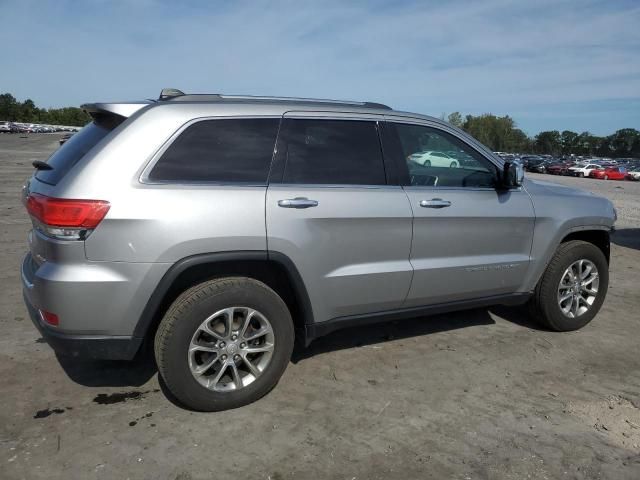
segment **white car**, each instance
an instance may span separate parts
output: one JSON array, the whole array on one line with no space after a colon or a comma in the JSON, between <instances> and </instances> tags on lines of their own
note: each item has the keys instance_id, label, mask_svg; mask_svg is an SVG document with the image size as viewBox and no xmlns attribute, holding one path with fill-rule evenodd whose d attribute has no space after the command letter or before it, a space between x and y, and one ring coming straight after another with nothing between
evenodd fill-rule
<instances>
[{"instance_id":1,"label":"white car","mask_svg":"<svg viewBox=\"0 0 640 480\"><path fill-rule=\"evenodd\" d=\"M627 173L627 177L632 180L639 181L640 181L640 168L636 168L628 172Z\"/></svg>"},{"instance_id":2,"label":"white car","mask_svg":"<svg viewBox=\"0 0 640 480\"><path fill-rule=\"evenodd\" d=\"M425 151L415 153L409 156L409 159L424 166L459 168L459 161L443 152L437 151Z\"/></svg>"},{"instance_id":3,"label":"white car","mask_svg":"<svg viewBox=\"0 0 640 480\"><path fill-rule=\"evenodd\" d=\"M573 176L584 177L588 177L592 170L603 169L602 165L592 164L588 164L586 165L578 165L569 168L569 174Z\"/></svg>"}]
</instances>

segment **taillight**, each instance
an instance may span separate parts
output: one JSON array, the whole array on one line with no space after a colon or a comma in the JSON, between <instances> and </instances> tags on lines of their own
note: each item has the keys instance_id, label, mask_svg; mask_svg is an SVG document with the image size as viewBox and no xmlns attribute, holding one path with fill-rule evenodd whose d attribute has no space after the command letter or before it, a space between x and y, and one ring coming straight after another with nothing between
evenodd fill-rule
<instances>
[{"instance_id":1,"label":"taillight","mask_svg":"<svg viewBox=\"0 0 640 480\"><path fill-rule=\"evenodd\" d=\"M77 240L86 238L98 225L106 215L110 207L109 202L100 200L82 200L54 198L34 193L30 193L26 200L26 207L29 214L33 217L35 227L44 234L54 238L70 240Z\"/></svg>"},{"instance_id":2,"label":"taillight","mask_svg":"<svg viewBox=\"0 0 640 480\"><path fill-rule=\"evenodd\" d=\"M57 326L59 325L59 319L57 315L53 313L42 310L40 310L41 318L42 316L43 321L50 325Z\"/></svg>"}]
</instances>

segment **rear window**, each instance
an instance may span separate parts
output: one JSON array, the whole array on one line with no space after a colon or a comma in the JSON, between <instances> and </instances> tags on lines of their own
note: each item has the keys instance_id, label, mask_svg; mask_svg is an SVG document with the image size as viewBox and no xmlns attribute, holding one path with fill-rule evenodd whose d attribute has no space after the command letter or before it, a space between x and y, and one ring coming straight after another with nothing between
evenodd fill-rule
<instances>
[{"instance_id":1,"label":"rear window","mask_svg":"<svg viewBox=\"0 0 640 480\"><path fill-rule=\"evenodd\" d=\"M102 119L91 122L68 140L50 156L46 163L53 168L50 170L38 170L35 176L38 180L55 186L78 162L87 153L123 120L119 116L118 119L110 117L107 119Z\"/></svg>"},{"instance_id":2,"label":"rear window","mask_svg":"<svg viewBox=\"0 0 640 480\"><path fill-rule=\"evenodd\" d=\"M164 153L150 172L148 178L152 181L199 183L203 182L226 183L266 184L275 144L280 119L268 119L227 119L199 121L186 128Z\"/></svg>"}]
</instances>

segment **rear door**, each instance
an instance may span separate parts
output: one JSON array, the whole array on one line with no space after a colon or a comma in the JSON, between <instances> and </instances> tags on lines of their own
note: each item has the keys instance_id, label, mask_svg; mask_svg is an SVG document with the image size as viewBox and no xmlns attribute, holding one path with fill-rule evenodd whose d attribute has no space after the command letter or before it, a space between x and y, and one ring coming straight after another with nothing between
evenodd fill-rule
<instances>
[{"instance_id":1,"label":"rear door","mask_svg":"<svg viewBox=\"0 0 640 480\"><path fill-rule=\"evenodd\" d=\"M534 224L534 212L530 196L522 189L503 190L496 187L499 167L477 149L468 144L453 131L446 131L438 125L399 119L384 125L385 151L392 153L398 161L403 172L401 180L410 201L414 216L411 262L415 272L405 306L409 307L480 298L516 292L522 284L529 264ZM459 166L427 167L411 162L410 155L426 145L432 151L445 151L458 161Z\"/></svg>"},{"instance_id":2,"label":"rear door","mask_svg":"<svg viewBox=\"0 0 640 480\"><path fill-rule=\"evenodd\" d=\"M305 283L313 307L315 321L397 308L403 303L410 286L412 270L409 260L411 237L412 213L407 197L400 186L388 184L387 178L394 174L385 164L378 133L380 116L373 115L300 112L285 115L280 131L266 199L267 240L269 252L283 253L296 265Z\"/></svg>"}]
</instances>

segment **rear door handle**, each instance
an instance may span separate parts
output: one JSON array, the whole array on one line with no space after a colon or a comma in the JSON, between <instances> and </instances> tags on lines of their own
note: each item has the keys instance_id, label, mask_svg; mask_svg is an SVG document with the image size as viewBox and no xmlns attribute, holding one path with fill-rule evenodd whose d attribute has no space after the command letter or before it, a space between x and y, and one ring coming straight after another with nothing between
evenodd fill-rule
<instances>
[{"instance_id":1,"label":"rear door handle","mask_svg":"<svg viewBox=\"0 0 640 480\"><path fill-rule=\"evenodd\" d=\"M290 208L303 209L318 206L318 201L309 199L305 197L297 197L292 199L283 199L278 201L278 206L285 208Z\"/></svg>"},{"instance_id":2,"label":"rear door handle","mask_svg":"<svg viewBox=\"0 0 640 480\"><path fill-rule=\"evenodd\" d=\"M451 206L451 202L449 201L438 198L433 198L435 199L428 200L424 200L420 201L420 206L426 208L442 208Z\"/></svg>"}]
</instances>

